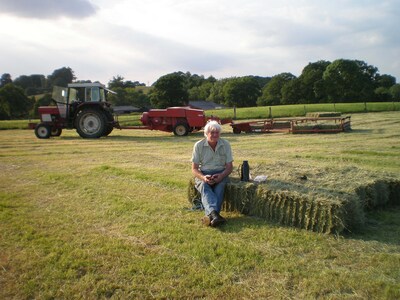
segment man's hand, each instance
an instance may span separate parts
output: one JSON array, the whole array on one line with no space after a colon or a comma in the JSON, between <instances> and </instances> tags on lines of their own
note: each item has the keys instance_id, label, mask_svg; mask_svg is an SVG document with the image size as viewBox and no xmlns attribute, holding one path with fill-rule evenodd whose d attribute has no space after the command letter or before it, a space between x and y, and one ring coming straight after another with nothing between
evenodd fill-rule
<instances>
[{"instance_id":1,"label":"man's hand","mask_svg":"<svg viewBox=\"0 0 400 300\"><path fill-rule=\"evenodd\" d=\"M216 175L206 175L204 176L205 180L204 180L207 184L211 185L214 185L216 182L214 176Z\"/></svg>"}]
</instances>

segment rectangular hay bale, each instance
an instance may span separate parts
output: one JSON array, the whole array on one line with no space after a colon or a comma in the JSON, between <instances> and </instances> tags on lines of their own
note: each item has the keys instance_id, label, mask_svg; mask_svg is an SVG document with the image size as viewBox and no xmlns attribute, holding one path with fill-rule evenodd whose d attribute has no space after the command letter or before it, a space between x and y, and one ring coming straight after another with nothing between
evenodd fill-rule
<instances>
[{"instance_id":1,"label":"rectangular hay bale","mask_svg":"<svg viewBox=\"0 0 400 300\"><path fill-rule=\"evenodd\" d=\"M259 217L280 224L322 233L340 233L345 230L353 230L362 227L365 223L365 210L369 208L381 207L400 204L400 181L392 180L377 180L366 185L358 187L353 193L339 193L331 196L324 194L300 193L295 190L280 190L264 183L260 184L248 182L242 182L235 179L226 185L223 208L226 211L236 211L246 215ZM189 181L188 194L188 199L191 204L194 199L200 199L200 195L194 186L194 179Z\"/></svg>"}]
</instances>

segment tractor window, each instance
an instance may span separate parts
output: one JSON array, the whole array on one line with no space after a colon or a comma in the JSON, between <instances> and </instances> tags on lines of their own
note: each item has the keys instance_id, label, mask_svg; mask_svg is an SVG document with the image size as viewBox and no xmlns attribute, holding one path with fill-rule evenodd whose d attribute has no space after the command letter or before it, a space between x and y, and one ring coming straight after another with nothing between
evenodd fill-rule
<instances>
[{"instance_id":1,"label":"tractor window","mask_svg":"<svg viewBox=\"0 0 400 300\"><path fill-rule=\"evenodd\" d=\"M87 88L86 91L86 101L99 102L100 100L100 91L98 87L94 87L90 88Z\"/></svg>"},{"instance_id":2,"label":"tractor window","mask_svg":"<svg viewBox=\"0 0 400 300\"><path fill-rule=\"evenodd\" d=\"M78 100L78 94L76 89L72 88L70 88L69 91L69 98L70 102L75 101L73 100Z\"/></svg>"},{"instance_id":3,"label":"tractor window","mask_svg":"<svg viewBox=\"0 0 400 300\"><path fill-rule=\"evenodd\" d=\"M53 87L52 100L53 98L56 102L60 102L65 103L67 102L67 89L63 87L55 86Z\"/></svg>"},{"instance_id":4,"label":"tractor window","mask_svg":"<svg viewBox=\"0 0 400 300\"><path fill-rule=\"evenodd\" d=\"M100 101L104 102L105 100L106 102L105 91L104 89L103 89L98 90L100 91Z\"/></svg>"}]
</instances>

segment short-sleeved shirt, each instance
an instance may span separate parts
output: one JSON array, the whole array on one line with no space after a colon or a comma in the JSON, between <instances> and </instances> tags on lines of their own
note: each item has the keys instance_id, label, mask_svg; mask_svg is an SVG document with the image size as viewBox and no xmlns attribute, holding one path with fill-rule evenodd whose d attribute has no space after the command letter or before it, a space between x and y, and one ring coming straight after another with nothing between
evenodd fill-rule
<instances>
[{"instance_id":1,"label":"short-sleeved shirt","mask_svg":"<svg viewBox=\"0 0 400 300\"><path fill-rule=\"evenodd\" d=\"M221 170L225 169L226 164L232 162L233 160L232 152L231 147L228 141L223 139L219 138L218 142L214 151L208 143L207 139L199 140L201 141L196 142L193 148L192 158L191 161L196 164L200 165L200 170L203 171Z\"/></svg>"}]
</instances>

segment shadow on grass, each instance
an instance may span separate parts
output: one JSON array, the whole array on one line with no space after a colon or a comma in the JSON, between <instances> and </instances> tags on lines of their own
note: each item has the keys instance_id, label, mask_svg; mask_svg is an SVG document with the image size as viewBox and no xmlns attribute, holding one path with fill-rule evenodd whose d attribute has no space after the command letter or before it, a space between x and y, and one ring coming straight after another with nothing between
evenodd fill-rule
<instances>
[{"instance_id":1,"label":"shadow on grass","mask_svg":"<svg viewBox=\"0 0 400 300\"><path fill-rule=\"evenodd\" d=\"M390 244L396 245L400 245L400 207L389 207L391 208L377 210L367 213L366 218L366 222L364 227L356 232L346 233L343 235L345 238L358 239L366 241L375 241Z\"/></svg>"},{"instance_id":2,"label":"shadow on grass","mask_svg":"<svg viewBox=\"0 0 400 300\"><path fill-rule=\"evenodd\" d=\"M373 211L367 214L367 220L364 228L361 229L356 232L345 232L341 234L345 239L351 239L367 241L373 241L395 245L400 245L400 207L393 207L389 209ZM217 228L216 229L222 232L233 233L237 233L247 228L261 228L267 226L271 228L284 228L297 230L301 231L306 230L288 226L281 225L272 221L265 220L261 218L250 216L239 215L227 218L227 224Z\"/></svg>"}]
</instances>

